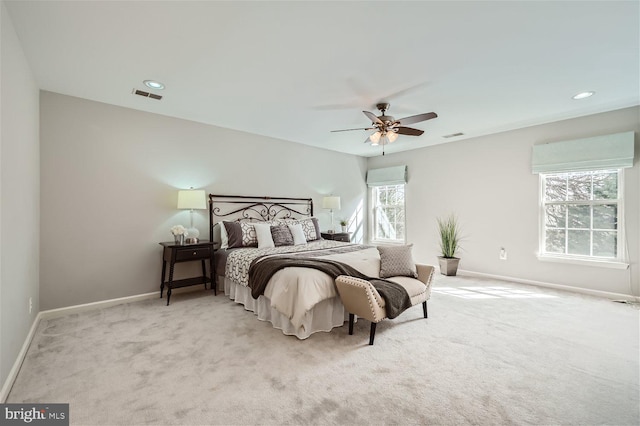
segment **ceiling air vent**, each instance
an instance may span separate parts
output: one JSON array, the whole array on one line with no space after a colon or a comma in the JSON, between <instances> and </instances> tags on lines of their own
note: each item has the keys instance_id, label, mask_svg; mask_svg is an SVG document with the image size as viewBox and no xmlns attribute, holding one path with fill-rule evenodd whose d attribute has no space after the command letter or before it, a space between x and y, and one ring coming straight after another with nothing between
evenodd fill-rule
<instances>
[{"instance_id":1,"label":"ceiling air vent","mask_svg":"<svg viewBox=\"0 0 640 426\"><path fill-rule=\"evenodd\" d=\"M137 89L134 88L132 92L133 94L141 96L158 100L162 100L162 96L148 92Z\"/></svg>"},{"instance_id":2,"label":"ceiling air vent","mask_svg":"<svg viewBox=\"0 0 640 426\"><path fill-rule=\"evenodd\" d=\"M464 133L458 132L459 133L455 133L443 136L443 138L449 138L456 137L464 135Z\"/></svg>"}]
</instances>

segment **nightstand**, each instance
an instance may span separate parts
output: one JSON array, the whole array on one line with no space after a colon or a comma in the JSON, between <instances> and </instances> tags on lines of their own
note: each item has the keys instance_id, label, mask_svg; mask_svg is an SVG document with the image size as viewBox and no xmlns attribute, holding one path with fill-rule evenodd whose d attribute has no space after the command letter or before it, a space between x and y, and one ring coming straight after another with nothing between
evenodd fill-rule
<instances>
[{"instance_id":1,"label":"nightstand","mask_svg":"<svg viewBox=\"0 0 640 426\"><path fill-rule=\"evenodd\" d=\"M350 237L351 233L347 232L342 232L338 233L321 233L321 236L323 239L330 240L346 242L350 242Z\"/></svg>"},{"instance_id":2,"label":"nightstand","mask_svg":"<svg viewBox=\"0 0 640 426\"><path fill-rule=\"evenodd\" d=\"M205 290L207 287L207 281L211 283L214 294L217 294L214 281L214 264L213 259L214 247L214 243L207 241L201 241L197 243L181 245L177 245L173 242L163 242L159 244L163 246L163 260L161 284L161 299L163 295L164 286L168 287L167 294L167 304L169 306L172 289L177 288L200 284L204 284ZM173 276L175 264L183 262L194 261L201 260L202 271L202 275L197 277L182 279L173 281ZM168 281L165 282L167 262L170 265ZM207 277L205 261L209 260L209 269L210 273Z\"/></svg>"}]
</instances>

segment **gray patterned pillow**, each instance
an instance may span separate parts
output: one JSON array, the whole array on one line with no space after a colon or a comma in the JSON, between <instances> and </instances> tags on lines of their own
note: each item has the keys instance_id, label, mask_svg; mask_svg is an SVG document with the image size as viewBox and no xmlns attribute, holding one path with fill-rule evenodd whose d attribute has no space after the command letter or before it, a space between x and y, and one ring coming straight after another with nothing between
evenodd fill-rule
<instances>
[{"instance_id":1,"label":"gray patterned pillow","mask_svg":"<svg viewBox=\"0 0 640 426\"><path fill-rule=\"evenodd\" d=\"M413 244L398 246L378 246L377 248L380 254L380 278L387 278L397 276L405 276L417 278L417 273L415 263L412 257L412 248Z\"/></svg>"},{"instance_id":2,"label":"gray patterned pillow","mask_svg":"<svg viewBox=\"0 0 640 426\"><path fill-rule=\"evenodd\" d=\"M291 224L301 224L307 242L316 240L320 238L319 228L317 225L317 218L306 218L308 219L291 220L286 223Z\"/></svg>"},{"instance_id":3,"label":"gray patterned pillow","mask_svg":"<svg viewBox=\"0 0 640 426\"><path fill-rule=\"evenodd\" d=\"M271 226L271 233L273 240L275 246L277 247L282 246L293 245L294 242L292 233L287 225L277 225L275 226Z\"/></svg>"},{"instance_id":4,"label":"gray patterned pillow","mask_svg":"<svg viewBox=\"0 0 640 426\"><path fill-rule=\"evenodd\" d=\"M240 222L242 233L242 245L246 247L251 246L258 246L257 235L255 229L252 223L246 222Z\"/></svg>"},{"instance_id":5,"label":"gray patterned pillow","mask_svg":"<svg viewBox=\"0 0 640 426\"><path fill-rule=\"evenodd\" d=\"M254 247L258 245L256 232L253 224L246 222L228 222L223 222L228 235L228 247L230 248L254 246Z\"/></svg>"}]
</instances>

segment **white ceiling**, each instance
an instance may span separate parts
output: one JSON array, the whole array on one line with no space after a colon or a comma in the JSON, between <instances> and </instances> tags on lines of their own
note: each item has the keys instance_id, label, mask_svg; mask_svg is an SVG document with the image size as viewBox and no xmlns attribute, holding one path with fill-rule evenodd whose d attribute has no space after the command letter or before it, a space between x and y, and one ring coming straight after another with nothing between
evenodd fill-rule
<instances>
[{"instance_id":1,"label":"white ceiling","mask_svg":"<svg viewBox=\"0 0 640 426\"><path fill-rule=\"evenodd\" d=\"M375 111L375 103L383 100L391 102L390 114L397 118L433 111L440 117L410 126L425 130L421 137L401 136L386 151L396 152L640 104L640 9L638 1L498 2L473 1L469 2L288 2L46 1L5 1L40 89L364 156L380 155L382 149L363 143L369 134L364 131L333 133L329 130L368 126L370 122L360 111ZM166 84L161 102L130 94L133 88L146 89L141 81L152 78ZM595 91L597 95L581 101L571 100L572 95L585 90ZM465 136L445 140L442 136L462 131Z\"/></svg>"}]
</instances>

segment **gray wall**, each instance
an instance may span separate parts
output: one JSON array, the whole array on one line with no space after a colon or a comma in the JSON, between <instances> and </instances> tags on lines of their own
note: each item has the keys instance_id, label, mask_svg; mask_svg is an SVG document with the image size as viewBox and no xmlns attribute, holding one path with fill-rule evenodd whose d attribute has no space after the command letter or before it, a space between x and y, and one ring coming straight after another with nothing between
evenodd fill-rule
<instances>
[{"instance_id":1,"label":"gray wall","mask_svg":"<svg viewBox=\"0 0 640 426\"><path fill-rule=\"evenodd\" d=\"M226 129L47 92L41 92L41 258L40 291L43 310L157 291L161 272L161 249L157 242L171 240L170 227L176 224L189 225L189 212L176 210L177 189L193 187L219 194L229 194L313 197L317 215L324 230L330 222L329 212L321 209L322 195L332 193L342 197L342 209L335 217L348 216L364 198L366 159ZM208 236L207 211L195 211L195 224L204 238ZM189 271L189 264L180 266L182 276Z\"/></svg>"},{"instance_id":2,"label":"gray wall","mask_svg":"<svg viewBox=\"0 0 640 426\"><path fill-rule=\"evenodd\" d=\"M619 270L588 266L542 262L537 259L538 241L538 176L531 173L531 151L534 144L608 134L632 130L636 132L636 152L639 152L638 143L640 109L636 107L511 131L493 135L444 144L408 152L370 158L367 163L369 168L408 164L409 181L406 189L407 229L410 242L414 243L416 260L433 263L437 262L438 246L436 231L436 217L452 212L457 215L463 228L464 239L462 245L460 268L475 272L630 295L630 282L635 296L640 293L638 282L638 255L640 248L639 211L640 175L637 160L633 168L625 169L625 210L628 246L631 266L629 270ZM509 260L499 261L500 247L506 247Z\"/></svg>"},{"instance_id":3,"label":"gray wall","mask_svg":"<svg viewBox=\"0 0 640 426\"><path fill-rule=\"evenodd\" d=\"M39 309L39 189L38 90L5 6L0 3L1 27L0 129L0 341L0 385L4 384L22 346ZM29 298L33 298L33 311L29 315L28 304Z\"/></svg>"}]
</instances>

